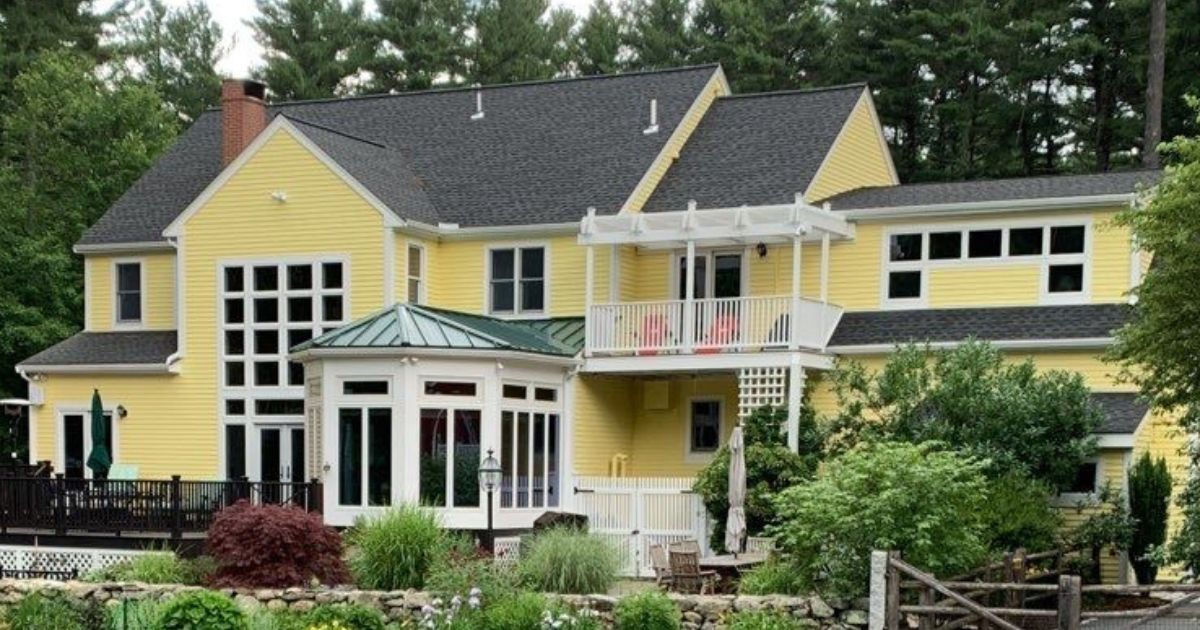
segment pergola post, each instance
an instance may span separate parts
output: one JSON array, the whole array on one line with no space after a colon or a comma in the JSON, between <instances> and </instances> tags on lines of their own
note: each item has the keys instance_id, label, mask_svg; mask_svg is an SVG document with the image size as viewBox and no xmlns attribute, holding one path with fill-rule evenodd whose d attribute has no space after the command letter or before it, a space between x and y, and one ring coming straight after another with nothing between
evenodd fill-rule
<instances>
[{"instance_id":1,"label":"pergola post","mask_svg":"<svg viewBox=\"0 0 1200 630\"><path fill-rule=\"evenodd\" d=\"M806 377L804 369L800 364L798 356L793 355L789 370L786 427L786 433L788 448L794 452L798 452L799 444L799 420L802 400Z\"/></svg>"},{"instance_id":2,"label":"pergola post","mask_svg":"<svg viewBox=\"0 0 1200 630\"><path fill-rule=\"evenodd\" d=\"M828 285L829 267L830 245L830 236L828 232L823 232L821 240L820 284L820 299L822 303L828 303Z\"/></svg>"},{"instance_id":3,"label":"pergola post","mask_svg":"<svg viewBox=\"0 0 1200 630\"><path fill-rule=\"evenodd\" d=\"M592 346L594 335L592 328L594 320L592 312L593 308L595 261L594 246L587 244L585 259L585 291L584 300L585 332L585 348L584 355L588 357L592 356Z\"/></svg>"},{"instance_id":4,"label":"pergola post","mask_svg":"<svg viewBox=\"0 0 1200 630\"><path fill-rule=\"evenodd\" d=\"M800 318L801 302L801 290L802 254L801 235L793 235L792 246L792 279L791 284L792 304L790 320L791 324L788 345L789 349L794 350L798 349L801 326Z\"/></svg>"},{"instance_id":5,"label":"pergola post","mask_svg":"<svg viewBox=\"0 0 1200 630\"><path fill-rule=\"evenodd\" d=\"M684 334L683 347L686 352L690 352L694 346L695 330L695 310L694 306L695 290L694 284L695 276L695 241L689 238L686 247L685 296L683 318L683 328Z\"/></svg>"}]
</instances>

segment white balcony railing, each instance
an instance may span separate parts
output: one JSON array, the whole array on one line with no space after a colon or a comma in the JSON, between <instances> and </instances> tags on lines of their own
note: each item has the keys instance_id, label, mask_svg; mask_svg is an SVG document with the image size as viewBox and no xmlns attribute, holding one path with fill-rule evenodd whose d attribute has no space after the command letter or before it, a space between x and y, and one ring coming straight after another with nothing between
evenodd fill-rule
<instances>
[{"instance_id":1,"label":"white balcony railing","mask_svg":"<svg viewBox=\"0 0 1200 630\"><path fill-rule=\"evenodd\" d=\"M808 299L794 300L790 296L751 297L698 299L689 303L684 300L599 304L592 305L588 318L587 351L595 355L629 354L652 355L667 353L696 353L737 352L792 348L823 349L841 313L841 307Z\"/></svg>"}]
</instances>

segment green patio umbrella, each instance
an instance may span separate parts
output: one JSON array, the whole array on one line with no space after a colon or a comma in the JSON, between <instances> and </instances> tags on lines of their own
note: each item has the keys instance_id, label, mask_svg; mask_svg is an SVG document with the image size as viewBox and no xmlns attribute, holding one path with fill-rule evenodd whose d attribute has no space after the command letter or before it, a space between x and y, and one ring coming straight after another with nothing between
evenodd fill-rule
<instances>
[{"instance_id":1,"label":"green patio umbrella","mask_svg":"<svg viewBox=\"0 0 1200 630\"><path fill-rule=\"evenodd\" d=\"M91 407L91 421L92 449L87 459L87 466L93 470L94 478L106 478L112 463L111 456L105 445L107 441L103 407L98 390L94 390Z\"/></svg>"}]
</instances>

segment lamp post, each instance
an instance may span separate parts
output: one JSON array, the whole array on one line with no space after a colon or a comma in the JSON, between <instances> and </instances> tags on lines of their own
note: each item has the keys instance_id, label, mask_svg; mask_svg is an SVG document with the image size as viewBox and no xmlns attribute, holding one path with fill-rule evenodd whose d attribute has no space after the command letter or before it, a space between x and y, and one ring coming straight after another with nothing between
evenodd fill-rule
<instances>
[{"instance_id":1,"label":"lamp post","mask_svg":"<svg viewBox=\"0 0 1200 630\"><path fill-rule=\"evenodd\" d=\"M503 472L500 463L493 455L493 449L488 449L487 455L482 461L478 472L480 489L487 494L487 531L485 547L489 552L494 552L493 517L493 492L501 485Z\"/></svg>"}]
</instances>

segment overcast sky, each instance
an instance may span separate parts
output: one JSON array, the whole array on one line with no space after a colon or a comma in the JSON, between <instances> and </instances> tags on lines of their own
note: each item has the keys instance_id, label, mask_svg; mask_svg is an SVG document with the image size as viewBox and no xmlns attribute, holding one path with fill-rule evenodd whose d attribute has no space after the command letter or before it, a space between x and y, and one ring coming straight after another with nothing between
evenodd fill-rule
<instances>
[{"instance_id":1,"label":"overcast sky","mask_svg":"<svg viewBox=\"0 0 1200 630\"><path fill-rule=\"evenodd\" d=\"M244 22L256 14L255 0L204 0L223 29L225 38L232 47L219 66L219 71L228 76L246 76L252 66L257 65L261 59L262 47L255 41L253 31ZM586 13L591 0L551 0L551 5L569 7L581 16ZM188 0L164 0L167 5L178 6L187 4ZM364 0L369 10L373 10L374 0Z\"/></svg>"}]
</instances>

